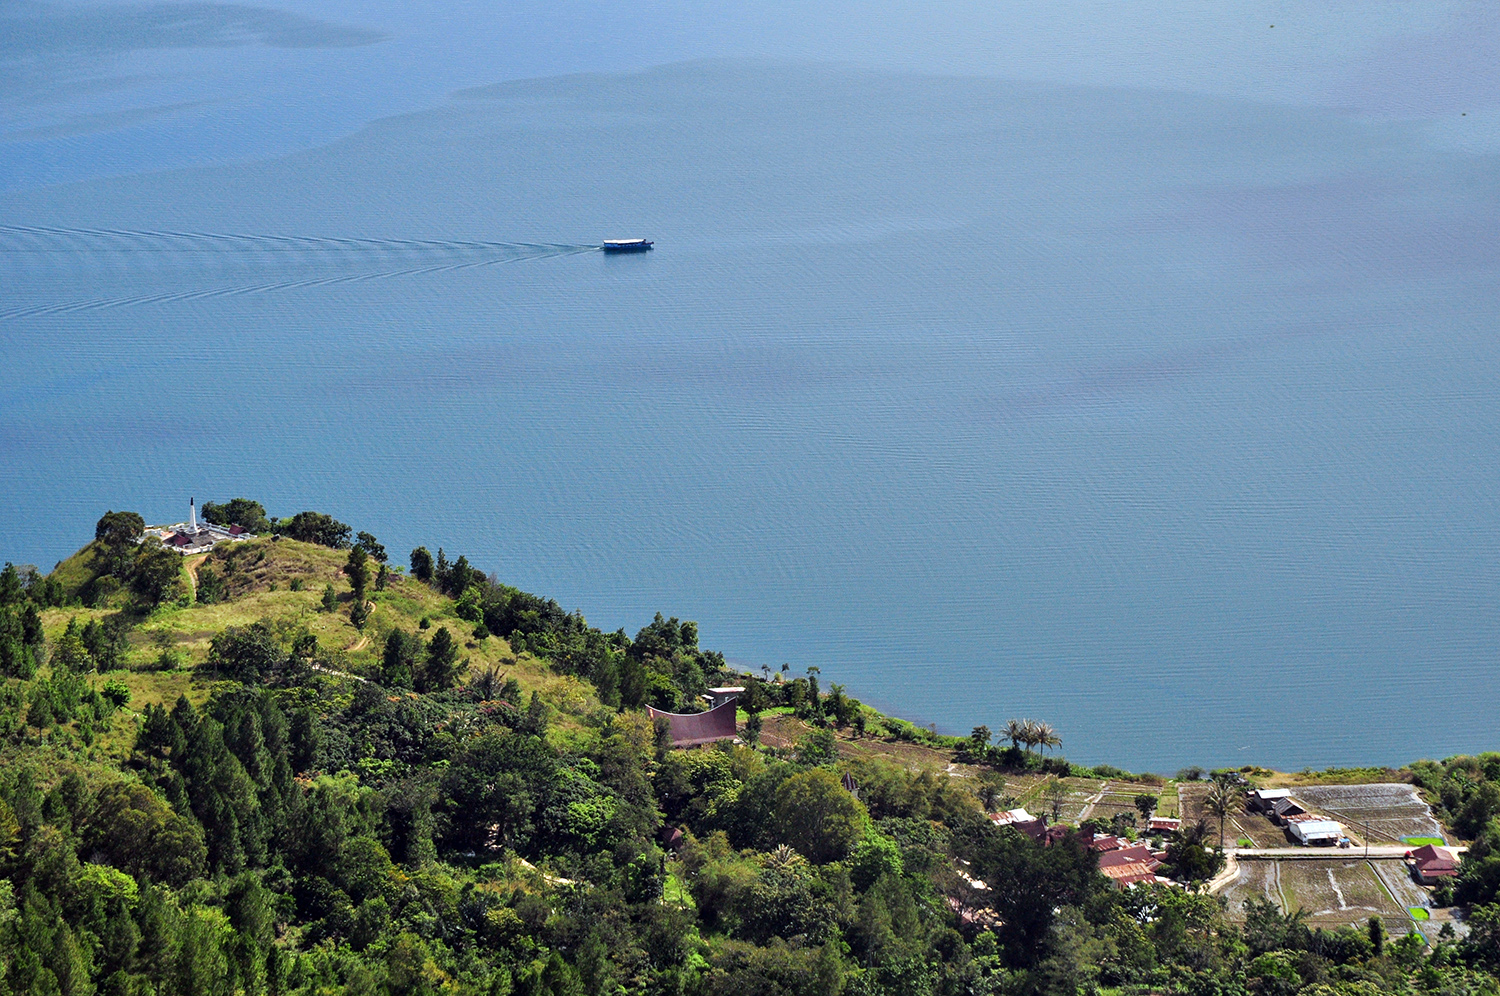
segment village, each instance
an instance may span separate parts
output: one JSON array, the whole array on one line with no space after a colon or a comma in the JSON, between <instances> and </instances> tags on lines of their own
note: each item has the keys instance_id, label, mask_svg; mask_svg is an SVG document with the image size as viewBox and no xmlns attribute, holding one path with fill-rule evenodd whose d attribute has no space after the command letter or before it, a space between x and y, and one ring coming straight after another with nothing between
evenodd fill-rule
<instances>
[{"instance_id":1,"label":"village","mask_svg":"<svg viewBox=\"0 0 1500 996\"><path fill-rule=\"evenodd\" d=\"M1453 844L1413 785L1401 783L1333 784L1255 787L1238 775L1237 805L1224 815L1224 868L1207 883L1185 884L1164 874L1169 846L1188 823L1206 822L1216 843L1219 818L1206 806L1210 781L1164 779L1159 789L1124 780L1025 776L1015 780L1026 803L988 813L995 826L1011 828L1046 847L1081 829L1088 833L1087 847L1096 854L1099 871L1119 890L1150 884L1202 889L1222 897L1232 918L1241 912L1247 899L1262 896L1289 914L1301 910L1310 925L1329 927L1363 923L1375 915L1400 934L1415 930L1432 941L1445 927L1463 935L1464 926L1433 894L1457 875L1462 846ZM689 749L741 739L745 716L735 707L744 685L708 688L702 713L672 713L649 708L650 715L664 723L673 747ZM766 743L790 745L806 727L792 716L778 716L767 726ZM960 916L985 917L983 902L951 900ZM941 772L955 778L978 777L967 765L943 762ZM960 867L953 873L978 894L989 888ZM936 750L923 759L917 750L906 750L904 764L943 760ZM873 748L840 738L840 753L849 756ZM857 797L859 784L846 773L843 786Z\"/></svg>"}]
</instances>

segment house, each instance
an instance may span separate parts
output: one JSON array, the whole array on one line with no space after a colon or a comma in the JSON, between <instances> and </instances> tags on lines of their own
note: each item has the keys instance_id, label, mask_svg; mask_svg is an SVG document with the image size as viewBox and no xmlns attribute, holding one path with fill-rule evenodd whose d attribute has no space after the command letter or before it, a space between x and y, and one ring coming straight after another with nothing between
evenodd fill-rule
<instances>
[{"instance_id":1,"label":"house","mask_svg":"<svg viewBox=\"0 0 1500 996\"><path fill-rule=\"evenodd\" d=\"M723 686L709 688L703 697L707 699L711 710L734 700L746 690L744 686Z\"/></svg>"},{"instance_id":2,"label":"house","mask_svg":"<svg viewBox=\"0 0 1500 996\"><path fill-rule=\"evenodd\" d=\"M1133 845L1099 854L1098 863L1100 872L1110 879L1115 886L1122 889L1141 882L1152 882L1156 880L1156 869L1160 866L1160 862L1145 845Z\"/></svg>"},{"instance_id":3,"label":"house","mask_svg":"<svg viewBox=\"0 0 1500 996\"><path fill-rule=\"evenodd\" d=\"M1125 848L1129 842L1125 838L1113 835L1096 833L1088 845L1089 849L1096 852L1116 851Z\"/></svg>"},{"instance_id":4,"label":"house","mask_svg":"<svg viewBox=\"0 0 1500 996\"><path fill-rule=\"evenodd\" d=\"M1297 843L1304 845L1327 846L1336 845L1343 836L1342 826L1334 821L1318 818L1310 819L1294 819L1287 824L1287 831Z\"/></svg>"},{"instance_id":5,"label":"house","mask_svg":"<svg viewBox=\"0 0 1500 996\"><path fill-rule=\"evenodd\" d=\"M1120 865L1141 862L1150 865L1154 870L1160 863L1147 846L1140 844L1130 846L1106 852L1099 855L1098 862L1100 868L1112 867Z\"/></svg>"},{"instance_id":6,"label":"house","mask_svg":"<svg viewBox=\"0 0 1500 996\"><path fill-rule=\"evenodd\" d=\"M1452 851L1429 844L1407 853L1406 857L1415 880L1421 885L1434 885L1441 879L1455 877L1458 873L1458 861Z\"/></svg>"},{"instance_id":7,"label":"house","mask_svg":"<svg viewBox=\"0 0 1500 996\"><path fill-rule=\"evenodd\" d=\"M1149 830L1153 832L1166 832L1175 833L1181 831L1181 819L1175 818L1153 816L1149 821Z\"/></svg>"},{"instance_id":8,"label":"house","mask_svg":"<svg viewBox=\"0 0 1500 996\"><path fill-rule=\"evenodd\" d=\"M1123 889L1142 882L1155 882L1157 877L1150 864L1143 862L1131 862L1107 867L1101 866L1100 871L1118 888Z\"/></svg>"},{"instance_id":9,"label":"house","mask_svg":"<svg viewBox=\"0 0 1500 996\"><path fill-rule=\"evenodd\" d=\"M1269 812L1273 821L1285 826L1291 818L1306 815L1307 811L1297 803L1289 797L1283 797L1273 803Z\"/></svg>"},{"instance_id":10,"label":"house","mask_svg":"<svg viewBox=\"0 0 1500 996\"><path fill-rule=\"evenodd\" d=\"M1049 826L1044 818L1036 818L1028 821L1021 821L1010 824L1013 828L1025 834L1038 844L1049 846L1059 842L1069 834L1074 832L1072 828L1062 824L1056 824Z\"/></svg>"},{"instance_id":11,"label":"house","mask_svg":"<svg viewBox=\"0 0 1500 996\"><path fill-rule=\"evenodd\" d=\"M1018 808L991 815L990 819L998 826L1006 826L1024 822L1028 822L1034 819L1024 808Z\"/></svg>"},{"instance_id":12,"label":"house","mask_svg":"<svg viewBox=\"0 0 1500 996\"><path fill-rule=\"evenodd\" d=\"M1258 789L1249 793L1247 799L1247 805L1253 811L1269 814L1276 803L1289 798L1291 789L1280 788L1278 789Z\"/></svg>"},{"instance_id":13,"label":"house","mask_svg":"<svg viewBox=\"0 0 1500 996\"><path fill-rule=\"evenodd\" d=\"M662 720L666 722L672 747L696 746L723 740L733 740L737 736L735 703L731 700L715 708L702 713L690 714L671 713L648 706L647 711L653 721Z\"/></svg>"}]
</instances>

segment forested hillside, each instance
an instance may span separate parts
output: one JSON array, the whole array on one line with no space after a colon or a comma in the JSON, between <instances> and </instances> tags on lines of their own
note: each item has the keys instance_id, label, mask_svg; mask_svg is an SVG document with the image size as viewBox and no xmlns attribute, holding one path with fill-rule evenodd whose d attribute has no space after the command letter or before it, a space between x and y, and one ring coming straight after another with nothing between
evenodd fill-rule
<instances>
[{"instance_id":1,"label":"forested hillside","mask_svg":"<svg viewBox=\"0 0 1500 996\"><path fill-rule=\"evenodd\" d=\"M242 526L250 537L187 559L146 537L139 515L109 512L90 544L46 575L6 565L0 587L0 994L440 993L889 994L1168 992L1197 996L1500 992L1500 755L1420 763L1410 772L1457 830L1477 840L1454 892L1468 907L1468 936L1387 938L1380 924L1316 931L1267 902L1233 912L1207 893L1156 884L1116 891L1077 832L1043 846L984 814L1071 767L1014 735L1009 749L990 746L987 729L959 742L880 715L809 670L739 674L700 644L695 624L659 615L634 634L602 632L554 602L512 588L443 550L391 557L377 539L313 511L274 521L253 500L205 505L208 520ZM710 685L744 684L741 743L678 751L642 707L695 712ZM1204 828L1195 827L1168 848L1183 880L1200 881L1219 867ZM763 719L793 716L807 733L791 745L762 742Z\"/></svg>"}]
</instances>

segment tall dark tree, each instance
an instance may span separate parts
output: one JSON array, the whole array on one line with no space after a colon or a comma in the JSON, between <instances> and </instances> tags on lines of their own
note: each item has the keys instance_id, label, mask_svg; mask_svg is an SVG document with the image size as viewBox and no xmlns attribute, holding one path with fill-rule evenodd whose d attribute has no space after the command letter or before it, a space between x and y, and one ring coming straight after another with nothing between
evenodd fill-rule
<instances>
[{"instance_id":1,"label":"tall dark tree","mask_svg":"<svg viewBox=\"0 0 1500 996\"><path fill-rule=\"evenodd\" d=\"M421 638L415 634L409 634L394 628L387 637L382 657L382 684L390 688L410 688L413 684L415 675L420 672L420 663L423 658L424 644Z\"/></svg>"},{"instance_id":2,"label":"tall dark tree","mask_svg":"<svg viewBox=\"0 0 1500 996\"><path fill-rule=\"evenodd\" d=\"M356 534L356 546L363 549L371 559L381 564L387 563L388 558L385 548L374 535L368 532L361 531Z\"/></svg>"},{"instance_id":3,"label":"tall dark tree","mask_svg":"<svg viewBox=\"0 0 1500 996\"><path fill-rule=\"evenodd\" d=\"M26 592L21 579L20 573L13 563L7 562L0 572L0 606L10 606L18 604L24 599Z\"/></svg>"},{"instance_id":4,"label":"tall dark tree","mask_svg":"<svg viewBox=\"0 0 1500 996\"><path fill-rule=\"evenodd\" d=\"M451 635L446 627L439 627L428 645L424 662L419 675L416 676L418 690L427 692L444 690L453 687L458 674L457 647Z\"/></svg>"},{"instance_id":5,"label":"tall dark tree","mask_svg":"<svg viewBox=\"0 0 1500 996\"><path fill-rule=\"evenodd\" d=\"M350 550L343 572L349 577L356 603L362 603L365 599L370 578L370 571L367 552L361 547L357 545Z\"/></svg>"},{"instance_id":6,"label":"tall dark tree","mask_svg":"<svg viewBox=\"0 0 1500 996\"><path fill-rule=\"evenodd\" d=\"M432 555L425 547L417 547L410 554L410 565L413 577L425 583L430 582L434 575L434 563Z\"/></svg>"}]
</instances>

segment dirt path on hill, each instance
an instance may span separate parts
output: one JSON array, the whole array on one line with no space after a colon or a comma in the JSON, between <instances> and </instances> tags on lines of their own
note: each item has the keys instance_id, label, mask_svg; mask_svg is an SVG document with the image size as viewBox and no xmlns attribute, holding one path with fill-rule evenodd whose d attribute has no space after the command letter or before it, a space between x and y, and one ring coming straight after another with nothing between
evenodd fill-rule
<instances>
[{"instance_id":1,"label":"dirt path on hill","mask_svg":"<svg viewBox=\"0 0 1500 996\"><path fill-rule=\"evenodd\" d=\"M184 568L188 574L196 591L198 584L198 569L207 559L208 554L203 554L185 561Z\"/></svg>"},{"instance_id":2,"label":"dirt path on hill","mask_svg":"<svg viewBox=\"0 0 1500 996\"><path fill-rule=\"evenodd\" d=\"M345 648L345 652L351 653L365 648L369 643L369 636L363 636L353 644Z\"/></svg>"}]
</instances>

